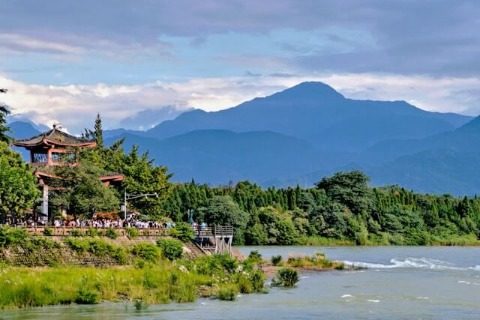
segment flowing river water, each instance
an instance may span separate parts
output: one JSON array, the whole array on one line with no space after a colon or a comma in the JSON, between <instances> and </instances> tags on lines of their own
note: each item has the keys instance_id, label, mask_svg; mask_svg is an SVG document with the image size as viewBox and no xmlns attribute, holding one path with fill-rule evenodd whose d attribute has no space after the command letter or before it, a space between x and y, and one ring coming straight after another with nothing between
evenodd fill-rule
<instances>
[{"instance_id":1,"label":"flowing river water","mask_svg":"<svg viewBox=\"0 0 480 320\"><path fill-rule=\"evenodd\" d=\"M273 254L287 256L325 252L329 258L368 268L364 270L354 271L304 272L296 289L272 288L268 294L243 295L233 302L226 302L215 300L201 299L194 303L149 306L146 310L138 311L130 304L122 303L105 303L93 306L59 306L13 311L0 311L0 319L64 319L68 320L87 319L161 319L169 320L194 319L339 319L480 319L480 248L474 247L244 247L240 250L247 255L252 250L257 250L268 260Z\"/></svg>"}]
</instances>

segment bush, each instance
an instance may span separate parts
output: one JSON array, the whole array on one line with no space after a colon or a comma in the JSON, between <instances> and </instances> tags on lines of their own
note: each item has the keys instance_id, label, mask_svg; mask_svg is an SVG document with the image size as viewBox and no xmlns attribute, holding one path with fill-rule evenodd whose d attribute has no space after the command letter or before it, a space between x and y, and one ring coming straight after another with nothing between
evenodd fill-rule
<instances>
[{"instance_id":1,"label":"bush","mask_svg":"<svg viewBox=\"0 0 480 320\"><path fill-rule=\"evenodd\" d=\"M100 257L106 256L110 255L113 250L113 247L109 244L104 241L97 239L93 239L89 241L89 246L88 251L93 254Z\"/></svg>"},{"instance_id":2,"label":"bush","mask_svg":"<svg viewBox=\"0 0 480 320\"><path fill-rule=\"evenodd\" d=\"M272 284L276 286L280 286L289 288L293 287L298 283L299 279L298 272L295 270L291 268L281 268L277 273L277 275Z\"/></svg>"},{"instance_id":3,"label":"bush","mask_svg":"<svg viewBox=\"0 0 480 320\"><path fill-rule=\"evenodd\" d=\"M179 222L172 231L171 234L175 237L184 242L191 241L195 239L195 232L190 224L182 222Z\"/></svg>"},{"instance_id":4,"label":"bush","mask_svg":"<svg viewBox=\"0 0 480 320\"><path fill-rule=\"evenodd\" d=\"M262 257L260 253L257 250L251 251L247 259L256 264L258 264L262 262Z\"/></svg>"},{"instance_id":5,"label":"bush","mask_svg":"<svg viewBox=\"0 0 480 320\"><path fill-rule=\"evenodd\" d=\"M250 281L251 281L254 292L264 292L264 288L266 277L263 271L260 270L256 270L250 274Z\"/></svg>"},{"instance_id":6,"label":"bush","mask_svg":"<svg viewBox=\"0 0 480 320\"><path fill-rule=\"evenodd\" d=\"M69 232L70 236L75 237L79 237L83 236L83 234L80 230L76 229L73 229Z\"/></svg>"},{"instance_id":7,"label":"bush","mask_svg":"<svg viewBox=\"0 0 480 320\"><path fill-rule=\"evenodd\" d=\"M91 237L95 237L100 235L99 230L95 228L90 228L86 231L86 235Z\"/></svg>"},{"instance_id":8,"label":"bush","mask_svg":"<svg viewBox=\"0 0 480 320\"><path fill-rule=\"evenodd\" d=\"M282 262L282 256L280 255L276 255L278 256L272 256L271 259L272 265L277 266Z\"/></svg>"},{"instance_id":9,"label":"bush","mask_svg":"<svg viewBox=\"0 0 480 320\"><path fill-rule=\"evenodd\" d=\"M28 239L28 235L25 229L21 228L0 227L0 247L8 247L12 245L20 245L24 244L27 240Z\"/></svg>"},{"instance_id":10,"label":"bush","mask_svg":"<svg viewBox=\"0 0 480 320\"><path fill-rule=\"evenodd\" d=\"M111 257L119 264L122 265L126 265L128 262L128 255L125 249L120 247L118 247L111 253Z\"/></svg>"},{"instance_id":11,"label":"bush","mask_svg":"<svg viewBox=\"0 0 480 320\"><path fill-rule=\"evenodd\" d=\"M111 239L116 239L118 237L118 233L112 228L107 228L105 232L105 236Z\"/></svg>"},{"instance_id":12,"label":"bush","mask_svg":"<svg viewBox=\"0 0 480 320\"><path fill-rule=\"evenodd\" d=\"M139 243L134 246L132 250L132 254L138 257L147 261L153 262L157 261L160 257L160 253L159 248L152 244L146 243Z\"/></svg>"},{"instance_id":13,"label":"bush","mask_svg":"<svg viewBox=\"0 0 480 320\"><path fill-rule=\"evenodd\" d=\"M174 239L159 239L157 242L157 246L160 247L164 256L165 257L170 260L173 260L181 258L183 254L183 244L181 241Z\"/></svg>"},{"instance_id":14,"label":"bush","mask_svg":"<svg viewBox=\"0 0 480 320\"><path fill-rule=\"evenodd\" d=\"M99 303L99 295L97 292L82 286L78 291L75 299L75 303L80 304L95 304Z\"/></svg>"},{"instance_id":15,"label":"bush","mask_svg":"<svg viewBox=\"0 0 480 320\"><path fill-rule=\"evenodd\" d=\"M45 228L43 232L43 235L46 236L52 236L53 234L53 230L50 228Z\"/></svg>"},{"instance_id":16,"label":"bush","mask_svg":"<svg viewBox=\"0 0 480 320\"><path fill-rule=\"evenodd\" d=\"M127 232L127 236L129 239L133 239L137 238L140 234L139 230L136 228L127 228L126 231Z\"/></svg>"},{"instance_id":17,"label":"bush","mask_svg":"<svg viewBox=\"0 0 480 320\"><path fill-rule=\"evenodd\" d=\"M218 299L228 301L233 301L235 300L238 293L238 289L236 285L224 285L226 286L222 286L218 291L217 296Z\"/></svg>"}]
</instances>

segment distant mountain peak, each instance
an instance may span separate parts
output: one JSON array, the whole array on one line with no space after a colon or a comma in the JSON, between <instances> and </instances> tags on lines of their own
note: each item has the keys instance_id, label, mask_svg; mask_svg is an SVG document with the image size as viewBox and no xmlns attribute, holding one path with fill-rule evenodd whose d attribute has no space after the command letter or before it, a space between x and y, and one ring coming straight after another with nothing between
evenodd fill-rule
<instances>
[{"instance_id":1,"label":"distant mountain peak","mask_svg":"<svg viewBox=\"0 0 480 320\"><path fill-rule=\"evenodd\" d=\"M274 96L280 98L308 99L325 99L332 100L341 99L345 99L345 97L330 86L322 82L317 82L312 81L308 82L303 82L299 84L278 93L273 95Z\"/></svg>"}]
</instances>

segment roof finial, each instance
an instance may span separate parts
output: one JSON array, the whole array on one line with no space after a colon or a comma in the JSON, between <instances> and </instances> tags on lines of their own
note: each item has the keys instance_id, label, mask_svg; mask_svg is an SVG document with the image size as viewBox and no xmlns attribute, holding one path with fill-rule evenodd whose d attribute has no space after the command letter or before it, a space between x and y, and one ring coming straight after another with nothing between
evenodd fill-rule
<instances>
[{"instance_id":1,"label":"roof finial","mask_svg":"<svg viewBox=\"0 0 480 320\"><path fill-rule=\"evenodd\" d=\"M53 126L53 130L60 130L62 127L61 123L57 122L56 122L51 126Z\"/></svg>"}]
</instances>

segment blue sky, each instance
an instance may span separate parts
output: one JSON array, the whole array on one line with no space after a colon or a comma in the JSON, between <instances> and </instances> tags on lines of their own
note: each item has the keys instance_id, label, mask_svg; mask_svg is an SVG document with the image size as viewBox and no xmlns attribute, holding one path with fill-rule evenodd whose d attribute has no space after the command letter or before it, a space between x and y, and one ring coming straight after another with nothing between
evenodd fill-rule
<instances>
[{"instance_id":1,"label":"blue sky","mask_svg":"<svg viewBox=\"0 0 480 320\"><path fill-rule=\"evenodd\" d=\"M9 93L2 98L16 114L44 123L60 122L75 133L88 124L97 111L104 116L107 128L127 123L145 128L193 107L214 110L230 107L256 96L267 95L302 81L311 80L325 81L347 96L354 98L392 100L406 100L424 109L477 115L480 111L480 32L480 2L455 0L415 1L366 0L322 1L299 0L223 1L84 0L80 1L48 0L0 0L0 86L9 88ZM151 123L136 113L147 115Z\"/></svg>"}]
</instances>

